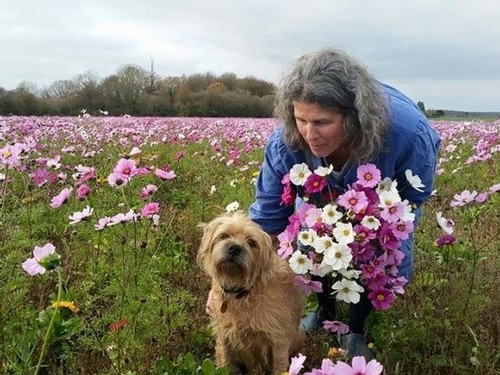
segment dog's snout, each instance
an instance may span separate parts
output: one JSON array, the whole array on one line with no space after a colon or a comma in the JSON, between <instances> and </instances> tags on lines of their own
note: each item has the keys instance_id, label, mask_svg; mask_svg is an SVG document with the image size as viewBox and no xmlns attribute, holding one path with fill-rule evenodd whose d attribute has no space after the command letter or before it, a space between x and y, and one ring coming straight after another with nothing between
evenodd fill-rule
<instances>
[{"instance_id":1,"label":"dog's snout","mask_svg":"<svg viewBox=\"0 0 500 375\"><path fill-rule=\"evenodd\" d=\"M242 250L241 246L235 244L231 244L228 248L227 250L228 254L232 256L236 256L240 254L242 251Z\"/></svg>"}]
</instances>

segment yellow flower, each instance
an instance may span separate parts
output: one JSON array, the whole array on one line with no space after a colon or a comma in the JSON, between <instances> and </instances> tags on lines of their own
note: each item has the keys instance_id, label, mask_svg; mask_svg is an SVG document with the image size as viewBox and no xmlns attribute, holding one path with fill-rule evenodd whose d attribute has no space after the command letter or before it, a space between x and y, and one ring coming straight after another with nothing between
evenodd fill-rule
<instances>
[{"instance_id":1,"label":"yellow flower","mask_svg":"<svg viewBox=\"0 0 500 375\"><path fill-rule=\"evenodd\" d=\"M342 357L345 353L346 352L342 349L333 347L331 348L330 348L328 352L327 357L333 360L336 360Z\"/></svg>"},{"instance_id":2,"label":"yellow flower","mask_svg":"<svg viewBox=\"0 0 500 375\"><path fill-rule=\"evenodd\" d=\"M51 307L55 309L56 308L66 308L70 310L74 313L77 313L79 310L75 303L71 301L61 301L57 302L57 301L52 303Z\"/></svg>"}]
</instances>

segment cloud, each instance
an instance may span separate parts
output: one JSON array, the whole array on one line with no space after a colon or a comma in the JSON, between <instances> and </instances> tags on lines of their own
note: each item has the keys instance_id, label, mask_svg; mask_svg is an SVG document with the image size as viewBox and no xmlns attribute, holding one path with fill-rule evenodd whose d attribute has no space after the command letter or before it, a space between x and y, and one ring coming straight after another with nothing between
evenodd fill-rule
<instances>
[{"instance_id":1,"label":"cloud","mask_svg":"<svg viewBox=\"0 0 500 375\"><path fill-rule=\"evenodd\" d=\"M219 74L230 71L240 76L250 75L277 83L284 68L300 55L313 49L328 46L345 50L359 59L381 80L404 83L418 94L424 102L439 92L444 96L436 99L445 108L458 108L468 105L478 110L499 109L499 105L487 99L498 93L492 83L500 79L500 70L497 66L500 59L500 26L497 16L500 12L500 2L493 0L443 0L412 2L345 0L275 1L259 0L249 1L235 0L224 3L216 0L171 2L148 0L139 3L128 0L88 0L79 4L58 0L45 4L32 0L18 0L0 9L0 86L12 90L22 81L30 81L42 87L60 79L70 79L89 70L102 78L113 73L125 64L133 64L148 69L152 58L157 73L163 76L210 72ZM484 98L477 95L466 98L446 92L447 88L454 91L484 93Z\"/></svg>"}]
</instances>

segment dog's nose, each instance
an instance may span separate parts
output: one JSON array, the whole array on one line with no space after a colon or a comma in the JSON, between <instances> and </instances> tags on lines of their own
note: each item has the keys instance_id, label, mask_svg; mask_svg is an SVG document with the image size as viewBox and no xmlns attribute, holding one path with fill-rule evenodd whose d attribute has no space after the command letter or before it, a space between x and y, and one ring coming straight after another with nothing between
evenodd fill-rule
<instances>
[{"instance_id":1,"label":"dog's nose","mask_svg":"<svg viewBox=\"0 0 500 375\"><path fill-rule=\"evenodd\" d=\"M239 245L233 244L229 246L227 250L229 255L233 256L237 256L238 255L242 252L242 248Z\"/></svg>"}]
</instances>

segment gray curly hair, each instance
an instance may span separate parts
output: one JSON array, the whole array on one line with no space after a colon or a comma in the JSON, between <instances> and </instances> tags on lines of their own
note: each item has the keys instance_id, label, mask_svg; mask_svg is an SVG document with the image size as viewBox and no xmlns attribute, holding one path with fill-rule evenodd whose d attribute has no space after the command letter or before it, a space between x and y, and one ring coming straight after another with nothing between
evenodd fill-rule
<instances>
[{"instance_id":1,"label":"gray curly hair","mask_svg":"<svg viewBox=\"0 0 500 375\"><path fill-rule=\"evenodd\" d=\"M384 151L384 138L388 125L388 110L386 101L377 82L372 76L358 61L341 51L333 49L326 48L303 55L298 59L284 75L278 88L275 109L275 116L284 122L284 132L285 142L295 149L308 150L308 145L298 131L294 115L293 103L298 101L316 104L328 109L337 111L345 115L344 128L351 147L351 158L357 162L368 161L378 152Z\"/></svg>"}]
</instances>

